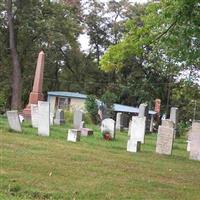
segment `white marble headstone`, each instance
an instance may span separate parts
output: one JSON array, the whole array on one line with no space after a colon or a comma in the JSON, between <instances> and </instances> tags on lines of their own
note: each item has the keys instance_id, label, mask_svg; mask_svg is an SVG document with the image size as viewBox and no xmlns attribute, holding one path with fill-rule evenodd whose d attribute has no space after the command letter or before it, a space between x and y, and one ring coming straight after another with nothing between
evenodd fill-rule
<instances>
[{"instance_id":1,"label":"white marble headstone","mask_svg":"<svg viewBox=\"0 0 200 200\"><path fill-rule=\"evenodd\" d=\"M199 160L200 162L200 122L193 122L192 125L192 127L190 135L190 141L191 139L190 146L190 159L195 160Z\"/></svg>"},{"instance_id":2,"label":"white marble headstone","mask_svg":"<svg viewBox=\"0 0 200 200\"><path fill-rule=\"evenodd\" d=\"M81 133L80 130L76 129L69 129L68 132L67 140L73 142L75 142L80 141L80 137Z\"/></svg>"},{"instance_id":3,"label":"white marble headstone","mask_svg":"<svg viewBox=\"0 0 200 200\"><path fill-rule=\"evenodd\" d=\"M50 132L50 106L49 102L42 101L38 101L38 135L45 136L49 136Z\"/></svg>"},{"instance_id":4,"label":"white marble headstone","mask_svg":"<svg viewBox=\"0 0 200 200\"><path fill-rule=\"evenodd\" d=\"M31 119L32 127L37 128L38 128L38 105L36 104L31 104Z\"/></svg>"},{"instance_id":5,"label":"white marble headstone","mask_svg":"<svg viewBox=\"0 0 200 200\"><path fill-rule=\"evenodd\" d=\"M133 140L134 139L129 139L127 143L127 151L130 152L136 152L140 151L141 142Z\"/></svg>"},{"instance_id":6,"label":"white marble headstone","mask_svg":"<svg viewBox=\"0 0 200 200\"><path fill-rule=\"evenodd\" d=\"M146 117L142 117L134 116L132 117L131 128L130 139L133 139L135 141L141 141L139 142L144 143L145 135L146 121Z\"/></svg>"},{"instance_id":7,"label":"white marble headstone","mask_svg":"<svg viewBox=\"0 0 200 200\"><path fill-rule=\"evenodd\" d=\"M114 120L110 118L105 118L107 119L102 120L101 125L101 131L102 133L107 132L109 132L112 139L116 138L115 137L115 122Z\"/></svg>"},{"instance_id":8,"label":"white marble headstone","mask_svg":"<svg viewBox=\"0 0 200 200\"><path fill-rule=\"evenodd\" d=\"M10 129L11 129L17 132L22 132L21 124L20 121L19 117L18 112L17 110L13 110L11 111L7 111L6 113Z\"/></svg>"}]
</instances>

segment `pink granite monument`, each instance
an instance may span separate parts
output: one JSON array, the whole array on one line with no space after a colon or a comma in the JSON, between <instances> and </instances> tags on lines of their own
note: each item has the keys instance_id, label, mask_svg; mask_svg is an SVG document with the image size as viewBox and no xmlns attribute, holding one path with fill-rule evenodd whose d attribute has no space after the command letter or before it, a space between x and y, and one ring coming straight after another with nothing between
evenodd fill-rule
<instances>
[{"instance_id":1,"label":"pink granite monument","mask_svg":"<svg viewBox=\"0 0 200 200\"><path fill-rule=\"evenodd\" d=\"M37 64L35 73L34 82L33 88L32 91L29 96L29 102L25 109L23 110L23 114L25 118L26 119L30 119L31 115L31 104L37 104L38 102L43 100L42 88L43 84L43 80L44 64L45 55L43 51L41 51L38 56Z\"/></svg>"}]
</instances>

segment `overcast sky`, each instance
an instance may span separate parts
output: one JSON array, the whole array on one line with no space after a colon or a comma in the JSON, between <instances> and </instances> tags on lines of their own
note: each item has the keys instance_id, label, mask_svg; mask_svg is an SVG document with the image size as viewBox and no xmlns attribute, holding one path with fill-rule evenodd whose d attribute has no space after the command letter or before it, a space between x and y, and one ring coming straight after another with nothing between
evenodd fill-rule
<instances>
[{"instance_id":1,"label":"overcast sky","mask_svg":"<svg viewBox=\"0 0 200 200\"><path fill-rule=\"evenodd\" d=\"M81 45L81 49L85 51L87 51L89 48L89 39L87 35L85 34L83 34L79 36L79 41ZM140 4L148 2L150 0L129 0L130 2L137 3L142 3ZM109 2L109 0L98 0L101 2Z\"/></svg>"}]
</instances>

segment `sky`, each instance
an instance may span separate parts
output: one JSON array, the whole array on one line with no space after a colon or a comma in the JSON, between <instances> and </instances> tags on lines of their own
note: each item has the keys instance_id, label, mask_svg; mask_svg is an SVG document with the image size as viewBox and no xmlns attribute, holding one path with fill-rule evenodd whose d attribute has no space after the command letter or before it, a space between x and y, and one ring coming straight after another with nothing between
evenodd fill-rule
<instances>
[{"instance_id":1,"label":"sky","mask_svg":"<svg viewBox=\"0 0 200 200\"><path fill-rule=\"evenodd\" d=\"M89 49L89 37L85 34L81 34L79 37L79 41L81 45L81 50L86 51L86 53ZM129 0L130 2L135 3L142 3L140 4L148 2L150 0ZM109 0L98 0L101 2L106 3L104 2L109 2Z\"/></svg>"}]
</instances>

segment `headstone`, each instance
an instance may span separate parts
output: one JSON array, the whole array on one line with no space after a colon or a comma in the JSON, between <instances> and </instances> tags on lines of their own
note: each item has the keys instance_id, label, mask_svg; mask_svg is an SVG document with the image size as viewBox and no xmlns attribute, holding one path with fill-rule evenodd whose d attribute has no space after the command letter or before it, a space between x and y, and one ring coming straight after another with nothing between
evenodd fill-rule
<instances>
[{"instance_id":1,"label":"headstone","mask_svg":"<svg viewBox=\"0 0 200 200\"><path fill-rule=\"evenodd\" d=\"M80 129L80 126L82 121L83 115L82 111L78 110L76 110L74 111L73 122L73 128L76 129Z\"/></svg>"},{"instance_id":2,"label":"headstone","mask_svg":"<svg viewBox=\"0 0 200 200\"><path fill-rule=\"evenodd\" d=\"M83 120L80 125L80 129L85 128L85 122Z\"/></svg>"},{"instance_id":3,"label":"headstone","mask_svg":"<svg viewBox=\"0 0 200 200\"><path fill-rule=\"evenodd\" d=\"M81 131L81 136L88 136L93 135L93 130L88 128L83 128L79 131Z\"/></svg>"},{"instance_id":4,"label":"headstone","mask_svg":"<svg viewBox=\"0 0 200 200\"><path fill-rule=\"evenodd\" d=\"M56 112L56 113L55 117L54 122L56 125L60 125L65 123L64 115L64 111L62 109L58 109Z\"/></svg>"},{"instance_id":5,"label":"headstone","mask_svg":"<svg viewBox=\"0 0 200 200\"><path fill-rule=\"evenodd\" d=\"M116 118L116 130L120 130L119 131L121 130L123 126L122 125L122 113L117 113Z\"/></svg>"},{"instance_id":6,"label":"headstone","mask_svg":"<svg viewBox=\"0 0 200 200\"><path fill-rule=\"evenodd\" d=\"M140 141L138 142L144 143L145 134L146 118L147 117L143 117L133 116L132 119L131 128L130 139L136 141Z\"/></svg>"},{"instance_id":7,"label":"headstone","mask_svg":"<svg viewBox=\"0 0 200 200\"><path fill-rule=\"evenodd\" d=\"M162 123L164 124L161 126L159 126L158 131L156 147L156 153L162 154L171 155L172 151L173 142L174 136L173 122L170 123L168 119L166 123L163 121Z\"/></svg>"},{"instance_id":8,"label":"headstone","mask_svg":"<svg viewBox=\"0 0 200 200\"><path fill-rule=\"evenodd\" d=\"M54 123L54 113L51 113L50 111L50 125L53 125Z\"/></svg>"},{"instance_id":9,"label":"headstone","mask_svg":"<svg viewBox=\"0 0 200 200\"><path fill-rule=\"evenodd\" d=\"M69 129L68 132L67 140L73 142L75 142L80 141L80 137L81 133L80 130L76 129Z\"/></svg>"},{"instance_id":10,"label":"headstone","mask_svg":"<svg viewBox=\"0 0 200 200\"><path fill-rule=\"evenodd\" d=\"M37 128L38 128L38 105L36 104L31 104L31 119L32 127Z\"/></svg>"},{"instance_id":11,"label":"headstone","mask_svg":"<svg viewBox=\"0 0 200 200\"><path fill-rule=\"evenodd\" d=\"M200 162L200 122L193 122L192 125L191 133L189 134L191 134L190 137L191 140L190 145L190 159L195 160L199 160Z\"/></svg>"},{"instance_id":12,"label":"headstone","mask_svg":"<svg viewBox=\"0 0 200 200\"><path fill-rule=\"evenodd\" d=\"M148 115L148 105L144 103L143 103L141 104L140 104L139 108L139 112L138 117L147 117Z\"/></svg>"},{"instance_id":13,"label":"headstone","mask_svg":"<svg viewBox=\"0 0 200 200\"><path fill-rule=\"evenodd\" d=\"M154 117L155 116L151 115L150 127L149 131L152 132L153 132L153 125Z\"/></svg>"},{"instance_id":14,"label":"headstone","mask_svg":"<svg viewBox=\"0 0 200 200\"><path fill-rule=\"evenodd\" d=\"M174 136L176 136L177 132L177 128L178 118L178 108L174 107L171 107L170 114L170 120L174 122L174 130L175 128L174 132Z\"/></svg>"},{"instance_id":15,"label":"headstone","mask_svg":"<svg viewBox=\"0 0 200 200\"><path fill-rule=\"evenodd\" d=\"M113 139L115 138L115 122L114 120L110 118L108 118L104 119L101 123L101 132L103 133L108 132L110 135L112 140Z\"/></svg>"},{"instance_id":16,"label":"headstone","mask_svg":"<svg viewBox=\"0 0 200 200\"><path fill-rule=\"evenodd\" d=\"M128 136L130 137L131 133L131 126L132 120L129 121Z\"/></svg>"},{"instance_id":17,"label":"headstone","mask_svg":"<svg viewBox=\"0 0 200 200\"><path fill-rule=\"evenodd\" d=\"M19 117L18 112L17 110L13 110L11 111L7 111L6 113L10 129L15 131L18 132L22 132L22 130Z\"/></svg>"},{"instance_id":18,"label":"headstone","mask_svg":"<svg viewBox=\"0 0 200 200\"><path fill-rule=\"evenodd\" d=\"M49 136L50 132L50 107L49 102L39 101L38 102L38 135L45 136Z\"/></svg>"},{"instance_id":19,"label":"headstone","mask_svg":"<svg viewBox=\"0 0 200 200\"><path fill-rule=\"evenodd\" d=\"M127 145L127 151L130 152L136 152L140 151L141 143L141 142L133 140L134 139L129 139Z\"/></svg>"}]
</instances>

